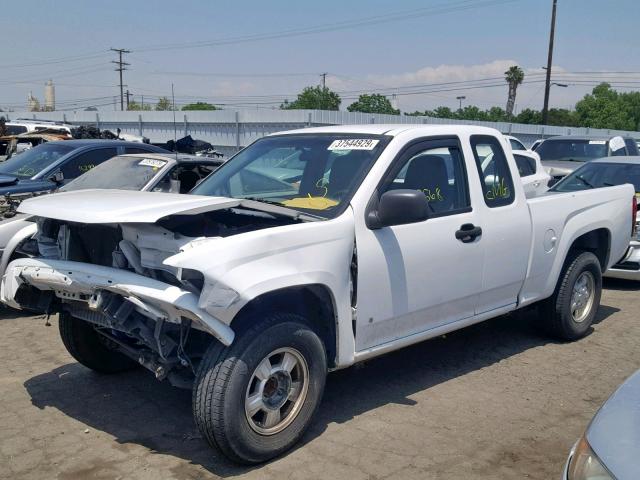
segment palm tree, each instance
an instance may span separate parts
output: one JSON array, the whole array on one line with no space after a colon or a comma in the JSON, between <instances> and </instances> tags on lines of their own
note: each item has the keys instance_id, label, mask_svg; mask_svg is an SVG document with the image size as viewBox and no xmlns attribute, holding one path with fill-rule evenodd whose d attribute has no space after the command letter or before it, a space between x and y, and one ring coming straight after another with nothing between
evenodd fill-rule
<instances>
[{"instance_id":1,"label":"palm tree","mask_svg":"<svg viewBox=\"0 0 640 480\"><path fill-rule=\"evenodd\" d=\"M515 103L517 87L523 82L525 74L523 70L518 66L513 65L505 73L505 79L509 86L508 99L506 107L506 113L508 117L512 117Z\"/></svg>"}]
</instances>

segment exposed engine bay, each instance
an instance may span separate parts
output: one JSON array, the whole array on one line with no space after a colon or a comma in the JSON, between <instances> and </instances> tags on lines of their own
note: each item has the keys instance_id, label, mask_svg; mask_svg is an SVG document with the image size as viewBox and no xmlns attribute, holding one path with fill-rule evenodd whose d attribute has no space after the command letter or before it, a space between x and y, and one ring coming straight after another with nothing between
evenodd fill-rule
<instances>
[{"instance_id":1,"label":"exposed engine bay","mask_svg":"<svg viewBox=\"0 0 640 480\"><path fill-rule=\"evenodd\" d=\"M155 373L158 379L168 378L175 386L190 387L197 364L211 341L211 334L227 346L233 339L233 332L199 305L204 286L204 275L196 270L177 268L163 263L170 257L208 242L215 242L222 238L262 229L299 223L303 220L286 216L240 208L230 208L191 215L176 215L165 217L154 223L88 224L44 218L37 218L38 233L19 247L22 258L10 264L11 274L2 284L2 298L17 307L47 314L62 313L90 322L107 343Z\"/></svg>"}]
</instances>

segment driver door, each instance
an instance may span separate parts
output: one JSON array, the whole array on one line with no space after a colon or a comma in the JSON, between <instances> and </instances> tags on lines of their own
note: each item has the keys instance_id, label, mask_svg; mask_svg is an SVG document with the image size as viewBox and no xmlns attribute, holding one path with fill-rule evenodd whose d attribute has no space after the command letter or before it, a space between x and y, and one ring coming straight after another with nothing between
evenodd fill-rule
<instances>
[{"instance_id":1,"label":"driver door","mask_svg":"<svg viewBox=\"0 0 640 480\"><path fill-rule=\"evenodd\" d=\"M431 214L426 221L371 230L366 228L357 229L356 240L358 266L357 299L356 350L360 351L468 318L473 317L477 298L482 282L483 243L481 235L468 242L456 238L456 232L469 224L479 226L478 215L471 205L464 158L457 138L441 140L422 141L412 145L393 162L376 194L380 195L391 189L415 189L423 192Z\"/></svg>"}]
</instances>

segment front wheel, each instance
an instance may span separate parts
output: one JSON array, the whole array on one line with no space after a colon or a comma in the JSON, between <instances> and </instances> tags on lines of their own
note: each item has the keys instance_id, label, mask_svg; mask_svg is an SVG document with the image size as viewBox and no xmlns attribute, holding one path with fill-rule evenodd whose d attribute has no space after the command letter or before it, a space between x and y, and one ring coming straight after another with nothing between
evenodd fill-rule
<instances>
[{"instance_id":1,"label":"front wheel","mask_svg":"<svg viewBox=\"0 0 640 480\"><path fill-rule=\"evenodd\" d=\"M242 463L259 463L270 459L289 449L297 442L309 425L322 397L327 369L326 353L323 343L301 316L287 314L274 314L239 336L231 347L225 349L216 343L210 347L200 365L194 387L193 402L194 418L202 433L211 445L218 448L232 460Z\"/></svg>"},{"instance_id":2,"label":"front wheel","mask_svg":"<svg viewBox=\"0 0 640 480\"><path fill-rule=\"evenodd\" d=\"M542 310L548 328L552 334L562 340L571 341L584 337L588 332L592 324L600 304L602 285L602 275L599 261L595 255L589 252L578 252L567 259L553 296L544 302Z\"/></svg>"}]
</instances>

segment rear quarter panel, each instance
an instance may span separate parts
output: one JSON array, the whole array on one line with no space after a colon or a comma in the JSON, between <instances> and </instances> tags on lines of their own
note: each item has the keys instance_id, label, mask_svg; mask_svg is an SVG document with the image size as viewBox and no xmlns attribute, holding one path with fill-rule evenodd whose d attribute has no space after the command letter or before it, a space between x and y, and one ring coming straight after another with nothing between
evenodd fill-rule
<instances>
[{"instance_id":1,"label":"rear quarter panel","mask_svg":"<svg viewBox=\"0 0 640 480\"><path fill-rule=\"evenodd\" d=\"M520 295L520 307L551 296L553 292L569 249L577 238L584 234L597 229L606 229L610 236L610 250L606 267L610 267L623 256L629 244L631 233L631 203L635 192L631 185L620 186L565 193L551 193L527 200L532 222L532 235L527 276Z\"/></svg>"}]
</instances>

